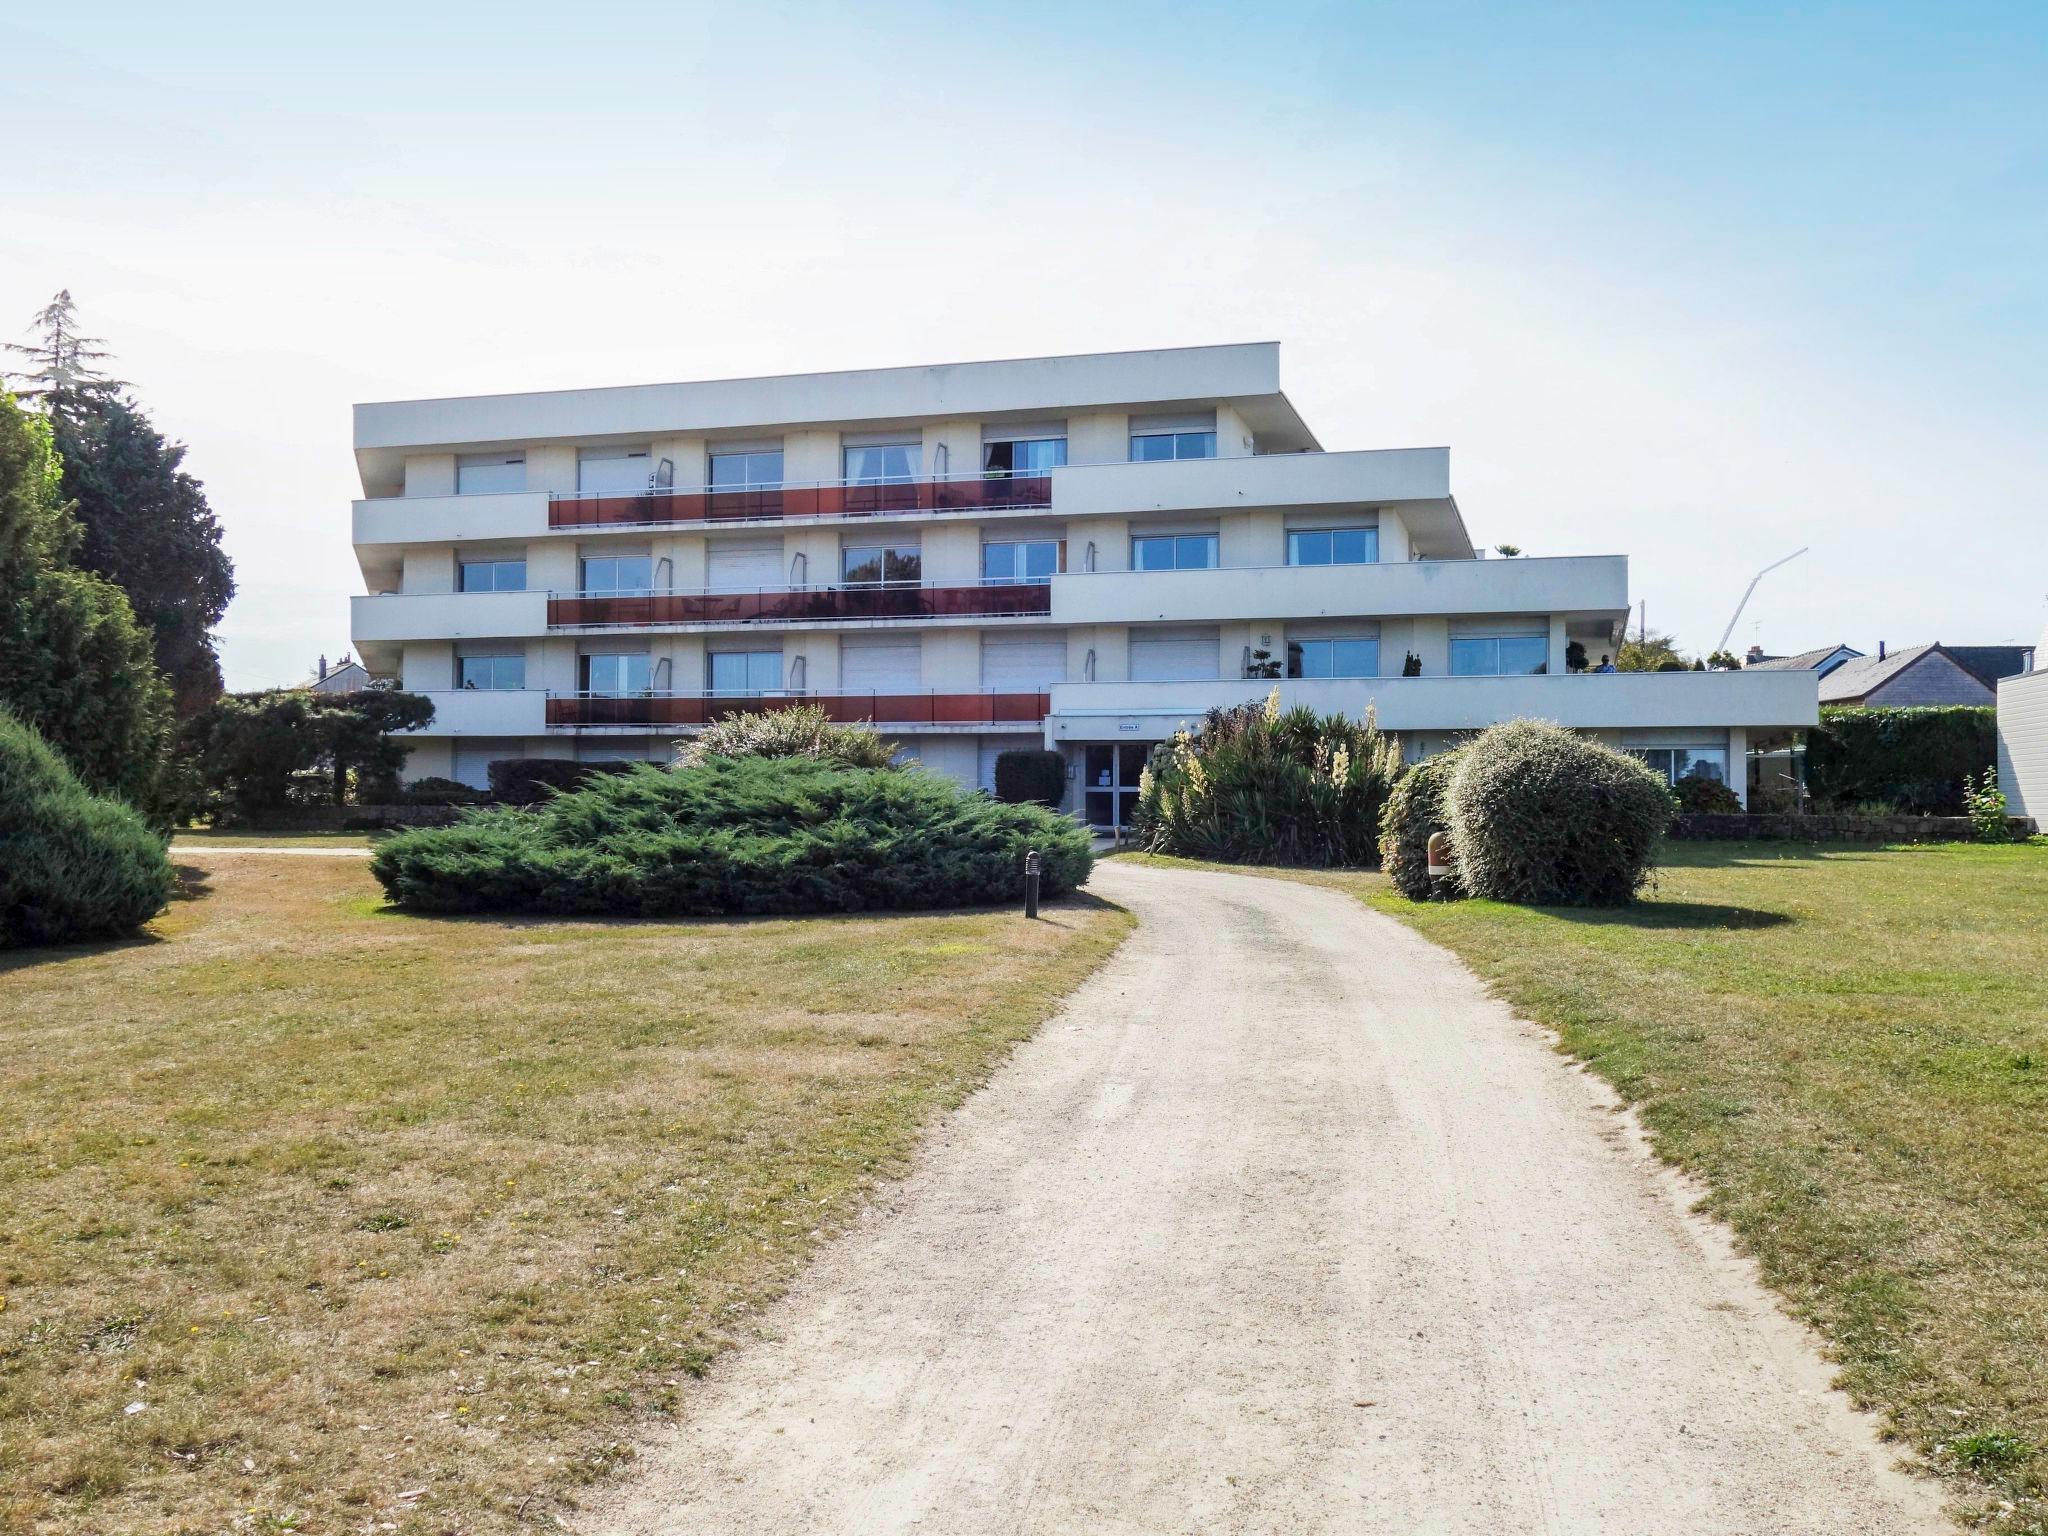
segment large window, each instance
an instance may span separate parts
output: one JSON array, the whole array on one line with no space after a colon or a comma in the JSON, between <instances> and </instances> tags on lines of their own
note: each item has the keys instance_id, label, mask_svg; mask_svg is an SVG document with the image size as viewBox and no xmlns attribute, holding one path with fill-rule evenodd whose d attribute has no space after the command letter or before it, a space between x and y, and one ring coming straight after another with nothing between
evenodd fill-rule
<instances>
[{"instance_id":1,"label":"large window","mask_svg":"<svg viewBox=\"0 0 2048 1536\"><path fill-rule=\"evenodd\" d=\"M992 585L1028 584L1047 584L1058 570L1059 546L1057 540L1039 541L991 542L983 545L982 574L984 583Z\"/></svg>"},{"instance_id":2,"label":"large window","mask_svg":"<svg viewBox=\"0 0 2048 1536\"><path fill-rule=\"evenodd\" d=\"M984 443L983 468L985 474L994 477L1017 475L1043 475L1067 462L1067 443L1064 437Z\"/></svg>"},{"instance_id":3,"label":"large window","mask_svg":"<svg viewBox=\"0 0 2048 1536\"><path fill-rule=\"evenodd\" d=\"M905 546L865 546L844 548L842 552L842 580L849 585L916 584L921 581L921 551L918 545Z\"/></svg>"},{"instance_id":4,"label":"large window","mask_svg":"<svg viewBox=\"0 0 2048 1536\"><path fill-rule=\"evenodd\" d=\"M1186 459L1208 459L1216 457L1216 434L1214 430L1200 431L1154 432L1136 432L1130 436L1129 457L1132 462L1149 462Z\"/></svg>"},{"instance_id":5,"label":"large window","mask_svg":"<svg viewBox=\"0 0 2048 1536\"><path fill-rule=\"evenodd\" d=\"M711 487L716 490L738 490L779 486L783 480L783 454L780 449L723 452L713 451L709 456L709 478Z\"/></svg>"},{"instance_id":6,"label":"large window","mask_svg":"<svg viewBox=\"0 0 2048 1536\"><path fill-rule=\"evenodd\" d=\"M652 590L652 558L647 556L585 557L582 561L581 590L587 595L644 595Z\"/></svg>"},{"instance_id":7,"label":"large window","mask_svg":"<svg viewBox=\"0 0 2048 1536\"><path fill-rule=\"evenodd\" d=\"M1673 785L1683 778L1700 778L1727 783L1727 752L1724 747L1681 747L1633 748L1627 749Z\"/></svg>"},{"instance_id":8,"label":"large window","mask_svg":"<svg viewBox=\"0 0 2048 1536\"><path fill-rule=\"evenodd\" d=\"M714 652L707 659L709 688L712 693L724 695L753 695L781 688L782 656L780 651L751 651L747 652Z\"/></svg>"},{"instance_id":9,"label":"large window","mask_svg":"<svg viewBox=\"0 0 2048 1536\"><path fill-rule=\"evenodd\" d=\"M1292 678L1345 678L1378 676L1378 642L1376 638L1349 637L1290 640L1287 645L1287 675Z\"/></svg>"},{"instance_id":10,"label":"large window","mask_svg":"<svg viewBox=\"0 0 2048 1536\"><path fill-rule=\"evenodd\" d=\"M1449 643L1450 673L1455 676L1485 676L1536 674L1547 672L1548 640L1543 636L1489 636L1485 637L1453 637Z\"/></svg>"},{"instance_id":11,"label":"large window","mask_svg":"<svg viewBox=\"0 0 2048 1536\"><path fill-rule=\"evenodd\" d=\"M1216 534L1136 536L1132 538L1132 569L1143 571L1201 569L1213 568L1217 565L1218 538Z\"/></svg>"},{"instance_id":12,"label":"large window","mask_svg":"<svg viewBox=\"0 0 2048 1536\"><path fill-rule=\"evenodd\" d=\"M466 592L491 591L526 591L526 561L518 560L461 561L459 567L459 590Z\"/></svg>"},{"instance_id":13,"label":"large window","mask_svg":"<svg viewBox=\"0 0 2048 1536\"><path fill-rule=\"evenodd\" d=\"M1296 566L1346 565L1376 563L1378 559L1377 527L1291 531L1288 536L1288 564Z\"/></svg>"},{"instance_id":14,"label":"large window","mask_svg":"<svg viewBox=\"0 0 2048 1536\"><path fill-rule=\"evenodd\" d=\"M475 494L521 492L526 489L525 453L521 451L509 453L470 454L458 456L455 487L458 494Z\"/></svg>"},{"instance_id":15,"label":"large window","mask_svg":"<svg viewBox=\"0 0 2048 1536\"><path fill-rule=\"evenodd\" d=\"M647 653L585 655L579 659L580 685L584 694L601 697L628 697L646 694L649 690L650 659Z\"/></svg>"},{"instance_id":16,"label":"large window","mask_svg":"<svg viewBox=\"0 0 2048 1536\"><path fill-rule=\"evenodd\" d=\"M921 445L914 443L870 446L850 446L843 449L843 475L848 482L862 484L898 483L917 478L921 468Z\"/></svg>"},{"instance_id":17,"label":"large window","mask_svg":"<svg viewBox=\"0 0 2048 1536\"><path fill-rule=\"evenodd\" d=\"M488 655L466 655L458 658L458 687L465 690L490 690L523 689L525 685L525 658L523 654Z\"/></svg>"}]
</instances>

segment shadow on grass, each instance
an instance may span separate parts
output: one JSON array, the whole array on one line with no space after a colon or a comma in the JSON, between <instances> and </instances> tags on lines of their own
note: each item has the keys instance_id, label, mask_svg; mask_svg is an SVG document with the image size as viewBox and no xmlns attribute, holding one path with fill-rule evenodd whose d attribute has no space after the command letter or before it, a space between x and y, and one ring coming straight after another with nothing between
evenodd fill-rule
<instances>
[{"instance_id":1,"label":"shadow on grass","mask_svg":"<svg viewBox=\"0 0 2048 1536\"><path fill-rule=\"evenodd\" d=\"M746 927L774 923L811 922L839 923L860 922L880 923L954 916L984 916L1010 912L1023 922L1022 902L966 906L783 913L651 916L531 912L441 913L409 909L372 895L348 903L349 910L360 916L392 919L415 924L519 930L578 928L653 930L681 927ZM1120 905L1082 889L1042 903L1039 920L1057 924L1063 913L1121 911Z\"/></svg>"},{"instance_id":2,"label":"shadow on grass","mask_svg":"<svg viewBox=\"0 0 2048 1536\"><path fill-rule=\"evenodd\" d=\"M166 936L146 931L118 938L69 942L0 952L0 976L38 967L78 962L116 951L150 947L167 941ZM210 893L209 873L195 864L173 864L174 885L169 899L171 905L202 900Z\"/></svg>"},{"instance_id":3,"label":"shadow on grass","mask_svg":"<svg viewBox=\"0 0 2048 1536\"><path fill-rule=\"evenodd\" d=\"M1530 909L1548 916L1590 926L1628 927L1647 930L1670 929L1759 930L1789 925L1796 920L1790 915L1767 910L1713 903L1651 900L1617 908L1539 907Z\"/></svg>"}]
</instances>

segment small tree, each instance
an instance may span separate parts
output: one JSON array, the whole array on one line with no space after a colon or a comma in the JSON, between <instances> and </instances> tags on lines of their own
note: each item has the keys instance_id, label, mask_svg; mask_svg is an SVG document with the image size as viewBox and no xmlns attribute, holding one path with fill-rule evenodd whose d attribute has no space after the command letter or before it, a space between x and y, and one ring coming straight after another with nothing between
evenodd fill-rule
<instances>
[{"instance_id":1,"label":"small tree","mask_svg":"<svg viewBox=\"0 0 2048 1536\"><path fill-rule=\"evenodd\" d=\"M292 803L295 781L316 770L326 778L328 793L335 805L345 803L352 774L359 789L374 787L387 793L409 748L391 735L430 723L434 706L421 696L393 690L370 689L347 695L317 695L301 689L225 695L186 725L183 742L211 804L254 822L278 815Z\"/></svg>"},{"instance_id":2,"label":"small tree","mask_svg":"<svg viewBox=\"0 0 2048 1536\"><path fill-rule=\"evenodd\" d=\"M1616 670L1626 672L1652 672L1690 669L1692 663L1679 651L1674 636L1650 632L1635 639L1626 639L1615 659Z\"/></svg>"},{"instance_id":3,"label":"small tree","mask_svg":"<svg viewBox=\"0 0 2048 1536\"><path fill-rule=\"evenodd\" d=\"M1724 649L1716 649L1706 659L1706 665L1709 670L1724 671L1741 671L1741 662L1736 656Z\"/></svg>"}]
</instances>

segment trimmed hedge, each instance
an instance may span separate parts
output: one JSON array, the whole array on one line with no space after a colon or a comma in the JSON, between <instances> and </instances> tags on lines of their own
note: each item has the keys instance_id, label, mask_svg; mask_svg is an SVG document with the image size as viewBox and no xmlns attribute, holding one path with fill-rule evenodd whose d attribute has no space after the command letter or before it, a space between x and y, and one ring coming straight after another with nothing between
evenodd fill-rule
<instances>
[{"instance_id":1,"label":"trimmed hedge","mask_svg":"<svg viewBox=\"0 0 2048 1536\"><path fill-rule=\"evenodd\" d=\"M174 880L163 842L127 803L88 792L63 760L34 730L0 709L0 949L126 935L163 909L170 897Z\"/></svg>"},{"instance_id":2,"label":"trimmed hedge","mask_svg":"<svg viewBox=\"0 0 2048 1536\"><path fill-rule=\"evenodd\" d=\"M1548 722L1520 720L1492 726L1464 746L1443 800L1455 847L1460 881L1470 896L1535 905L1608 906L1630 902L1649 875L1656 844L1671 824L1675 806L1667 783L1638 759Z\"/></svg>"},{"instance_id":3,"label":"trimmed hedge","mask_svg":"<svg viewBox=\"0 0 2048 1536\"><path fill-rule=\"evenodd\" d=\"M551 793L576 790L600 777L630 772L639 763L623 760L589 763L557 758L515 758L491 761L487 766L492 798L506 805L537 805L549 800Z\"/></svg>"},{"instance_id":4,"label":"trimmed hedge","mask_svg":"<svg viewBox=\"0 0 2048 1536\"><path fill-rule=\"evenodd\" d=\"M1456 876L1433 877L1428 873L1427 843L1430 833L1446 829L1443 797L1460 762L1460 752L1456 749L1419 762L1397 780L1381 814L1380 850L1383 870L1402 893L1414 901L1457 900L1465 894Z\"/></svg>"},{"instance_id":5,"label":"trimmed hedge","mask_svg":"<svg viewBox=\"0 0 2048 1536\"><path fill-rule=\"evenodd\" d=\"M1719 780L1698 776L1687 776L1679 779L1672 792L1681 814L1735 815L1743 813L1743 806L1731 787Z\"/></svg>"},{"instance_id":6,"label":"trimmed hedge","mask_svg":"<svg viewBox=\"0 0 2048 1536\"><path fill-rule=\"evenodd\" d=\"M1965 815L1966 780L1994 767L1996 754L1996 708L1976 706L1910 707L1823 706L1819 726L1809 733L1806 759L1808 790L1822 807L1884 802L1907 814Z\"/></svg>"},{"instance_id":7,"label":"trimmed hedge","mask_svg":"<svg viewBox=\"0 0 2048 1536\"><path fill-rule=\"evenodd\" d=\"M397 797L399 803L414 806L464 806L480 804L485 798L485 793L468 784L444 777L427 776L405 784Z\"/></svg>"},{"instance_id":8,"label":"trimmed hedge","mask_svg":"<svg viewBox=\"0 0 2048 1536\"><path fill-rule=\"evenodd\" d=\"M712 758L679 772L640 765L627 774L602 777L534 808L474 811L459 826L403 832L378 846L370 867L394 903L417 911L696 916L954 907L1020 899L1025 852L1043 853L1041 893L1051 899L1084 884L1093 865L1090 838L1077 824L1036 807L1004 805L933 773L847 768L810 758Z\"/></svg>"},{"instance_id":9,"label":"trimmed hedge","mask_svg":"<svg viewBox=\"0 0 2048 1536\"><path fill-rule=\"evenodd\" d=\"M995 796L1000 801L1011 804L1035 804L1056 810L1064 799L1066 783L1066 764L1059 752L1042 749L1016 749L998 753L995 764Z\"/></svg>"},{"instance_id":10,"label":"trimmed hedge","mask_svg":"<svg viewBox=\"0 0 2048 1536\"><path fill-rule=\"evenodd\" d=\"M1400 767L1397 742L1379 732L1370 710L1363 721L1338 714L1319 716L1306 707L1281 710L1277 687L1267 698L1228 709L1210 709L1196 733L1182 732L1154 748L1142 779L1135 830L1141 843L1151 852L1240 863L1364 868L1377 862L1380 813Z\"/></svg>"}]
</instances>

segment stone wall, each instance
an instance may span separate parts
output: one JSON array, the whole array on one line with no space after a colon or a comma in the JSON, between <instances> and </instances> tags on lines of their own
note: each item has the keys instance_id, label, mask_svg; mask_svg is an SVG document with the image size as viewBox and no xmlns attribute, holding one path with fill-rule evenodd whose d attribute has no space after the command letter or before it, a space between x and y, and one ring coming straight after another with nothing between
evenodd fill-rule
<instances>
[{"instance_id":1,"label":"stone wall","mask_svg":"<svg viewBox=\"0 0 2048 1536\"><path fill-rule=\"evenodd\" d=\"M1968 817L1894 815L1890 816L1755 813L1751 814L1678 814L1673 823L1671 837L1682 840L1774 840L1888 843L1973 841L1976 827ZM2031 818L2008 818L2014 836L2031 836L2037 828Z\"/></svg>"}]
</instances>

